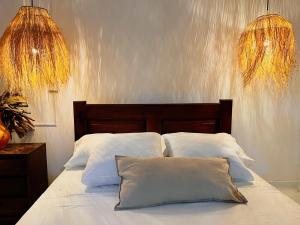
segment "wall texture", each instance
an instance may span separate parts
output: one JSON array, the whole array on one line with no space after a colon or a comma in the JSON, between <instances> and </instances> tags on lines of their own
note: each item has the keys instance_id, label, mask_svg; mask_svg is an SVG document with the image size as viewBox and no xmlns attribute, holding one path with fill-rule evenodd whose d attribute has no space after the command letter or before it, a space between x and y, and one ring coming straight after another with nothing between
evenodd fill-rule
<instances>
[{"instance_id":1,"label":"wall texture","mask_svg":"<svg viewBox=\"0 0 300 225\"><path fill-rule=\"evenodd\" d=\"M32 136L21 141L42 141L47 143L48 169L50 180L59 174L65 162L72 155L74 138L73 133L72 100L86 100L91 103L158 103L191 102L216 102L221 98L234 98L233 117L233 134L248 154L257 161L251 167L260 175L271 181L294 181L298 179L300 168L300 100L300 79L298 69L292 79L288 90L280 96L275 96L269 91L257 85L250 89L242 89L240 76L236 68L235 54L237 41L241 32L247 23L266 12L266 2L259 0L52 0L39 1L35 4L48 8L51 14L62 29L70 48L72 64L71 68L72 76L68 84L60 89L58 94L50 94L55 103L56 127L38 127ZM271 12L279 13L294 23L298 47L300 45L300 7L297 0L270 0ZM27 2L18 0L0 0L0 35L16 13L18 7ZM47 117L53 106L46 96L29 96L33 109L38 117Z\"/></svg>"}]
</instances>

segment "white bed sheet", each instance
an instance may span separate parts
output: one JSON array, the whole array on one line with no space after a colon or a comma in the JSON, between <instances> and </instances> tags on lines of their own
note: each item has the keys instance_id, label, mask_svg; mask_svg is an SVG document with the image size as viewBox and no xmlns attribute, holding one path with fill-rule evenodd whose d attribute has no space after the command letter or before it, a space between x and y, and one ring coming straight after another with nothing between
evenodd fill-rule
<instances>
[{"instance_id":1,"label":"white bed sheet","mask_svg":"<svg viewBox=\"0 0 300 225\"><path fill-rule=\"evenodd\" d=\"M135 210L121 211L114 211L113 209L118 200L118 186L113 186L105 187L88 190L80 181L82 170L74 170L70 171L63 171L61 175L54 181L46 191L21 219L17 224L22 225L117 225L201 225L300 225L300 206L290 198L286 196L255 174L255 185L241 186L238 188L246 197L249 201L247 205L240 204L220 203L207 202L203 203L175 204Z\"/></svg>"}]
</instances>

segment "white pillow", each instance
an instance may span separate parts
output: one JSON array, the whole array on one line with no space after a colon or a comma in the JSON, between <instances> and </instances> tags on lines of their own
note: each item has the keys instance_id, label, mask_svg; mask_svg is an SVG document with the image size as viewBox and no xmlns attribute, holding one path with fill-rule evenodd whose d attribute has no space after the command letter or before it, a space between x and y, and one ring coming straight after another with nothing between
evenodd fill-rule
<instances>
[{"instance_id":1,"label":"white pillow","mask_svg":"<svg viewBox=\"0 0 300 225\"><path fill-rule=\"evenodd\" d=\"M233 178L237 181L253 181L254 179L251 173L239 157L244 158L251 159L245 153L238 145L235 140L231 135L223 133L215 134L193 133L187 133L181 132L179 133L164 134L163 137L165 141L167 154L168 156L181 157L224 157L229 159L230 165L230 173Z\"/></svg>"},{"instance_id":2,"label":"white pillow","mask_svg":"<svg viewBox=\"0 0 300 225\"><path fill-rule=\"evenodd\" d=\"M113 134L109 133L96 133L94 134L90 134L82 136L80 139L75 142L74 147L74 152L72 156L63 167L68 170L79 167L85 167L86 165L91 152L95 150L99 144L104 141ZM164 140L161 136L161 147L162 152L165 152L166 147L164 141ZM132 134L141 134L139 133L129 133ZM154 134L150 132L145 132L145 133L149 133ZM121 133L124 134L126 133Z\"/></svg>"},{"instance_id":3,"label":"white pillow","mask_svg":"<svg viewBox=\"0 0 300 225\"><path fill-rule=\"evenodd\" d=\"M249 164L253 163L255 160L248 156L246 153L236 141L236 139L231 135L227 133L219 133L215 134L211 134L211 135L215 135L215 138L219 140L217 141L223 142L223 144L229 147L235 151L239 157L246 165Z\"/></svg>"},{"instance_id":4,"label":"white pillow","mask_svg":"<svg viewBox=\"0 0 300 225\"><path fill-rule=\"evenodd\" d=\"M225 146L235 151L239 158L246 164L250 164L255 161L254 160L246 154L244 150L240 147L233 136L227 133L218 133L214 134L200 133L195 133L180 132L176 133L168 134L163 135L163 138L167 136L171 135L174 137L182 136L183 134L187 134L191 137L197 138L201 138L204 141L213 143L213 145L217 147L220 146ZM170 155L166 147L164 153L165 157Z\"/></svg>"},{"instance_id":5,"label":"white pillow","mask_svg":"<svg viewBox=\"0 0 300 225\"><path fill-rule=\"evenodd\" d=\"M117 174L116 166L115 161L115 155L129 156L136 157L163 157L163 152L164 144L162 141L161 135L157 133L148 132L146 133L137 133L115 134L111 134L102 140L92 152L90 152L90 156L89 158L81 179L84 184L90 187L105 185L119 184L120 180Z\"/></svg>"},{"instance_id":6,"label":"white pillow","mask_svg":"<svg viewBox=\"0 0 300 225\"><path fill-rule=\"evenodd\" d=\"M64 166L67 170L78 167L82 167L85 166L88 160L91 151L92 151L97 148L97 147L103 140L104 139L110 135L112 135L109 133L99 133L95 134L90 134L82 136L81 138L74 143L74 152L72 156Z\"/></svg>"}]
</instances>

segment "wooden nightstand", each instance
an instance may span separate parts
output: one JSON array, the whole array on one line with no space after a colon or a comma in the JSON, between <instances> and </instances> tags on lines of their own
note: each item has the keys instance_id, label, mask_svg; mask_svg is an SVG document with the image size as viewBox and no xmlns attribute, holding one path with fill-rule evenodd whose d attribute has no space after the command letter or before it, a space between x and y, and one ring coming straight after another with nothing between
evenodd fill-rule
<instances>
[{"instance_id":1,"label":"wooden nightstand","mask_svg":"<svg viewBox=\"0 0 300 225\"><path fill-rule=\"evenodd\" d=\"M29 208L46 189L48 185L47 172L46 149L46 145L43 143L23 143L21 144L10 144L4 149L0 150L0 224L3 225L15 224L20 218Z\"/></svg>"}]
</instances>

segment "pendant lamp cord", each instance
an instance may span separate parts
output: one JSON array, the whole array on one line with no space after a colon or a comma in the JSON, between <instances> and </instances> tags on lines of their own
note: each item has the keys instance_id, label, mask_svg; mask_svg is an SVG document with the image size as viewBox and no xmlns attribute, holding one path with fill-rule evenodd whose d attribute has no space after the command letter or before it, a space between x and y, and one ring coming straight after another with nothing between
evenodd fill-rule
<instances>
[{"instance_id":1,"label":"pendant lamp cord","mask_svg":"<svg viewBox=\"0 0 300 225\"><path fill-rule=\"evenodd\" d=\"M267 0L267 14L269 11L269 4L270 6L269 0Z\"/></svg>"},{"instance_id":2,"label":"pendant lamp cord","mask_svg":"<svg viewBox=\"0 0 300 225\"><path fill-rule=\"evenodd\" d=\"M33 8L33 0L31 0L31 5Z\"/></svg>"}]
</instances>

